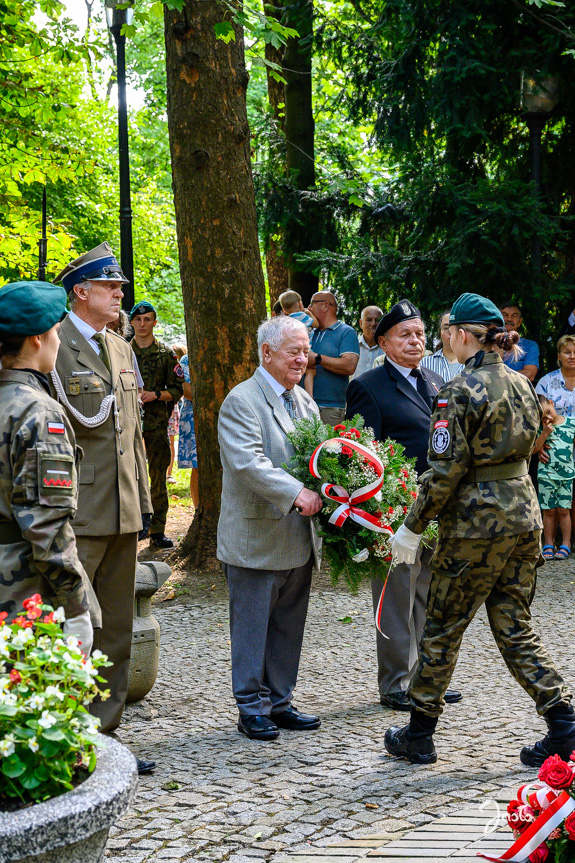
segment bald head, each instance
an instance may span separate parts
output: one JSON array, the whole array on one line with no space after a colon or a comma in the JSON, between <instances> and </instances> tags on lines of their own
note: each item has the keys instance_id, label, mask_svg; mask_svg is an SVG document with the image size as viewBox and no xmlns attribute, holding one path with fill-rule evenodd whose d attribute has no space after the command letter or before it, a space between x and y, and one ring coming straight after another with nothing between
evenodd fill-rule
<instances>
[{"instance_id":1,"label":"bald head","mask_svg":"<svg viewBox=\"0 0 575 863\"><path fill-rule=\"evenodd\" d=\"M317 319L321 329L331 326L337 319L337 311L338 307L336 299L332 292L328 291L322 291L314 294L310 303L310 310Z\"/></svg>"}]
</instances>

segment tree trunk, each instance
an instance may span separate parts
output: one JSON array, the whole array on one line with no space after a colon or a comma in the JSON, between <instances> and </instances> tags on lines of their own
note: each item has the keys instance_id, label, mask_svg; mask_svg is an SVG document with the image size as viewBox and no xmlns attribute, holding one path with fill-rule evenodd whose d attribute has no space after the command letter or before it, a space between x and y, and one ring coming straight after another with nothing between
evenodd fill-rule
<instances>
[{"instance_id":1,"label":"tree trunk","mask_svg":"<svg viewBox=\"0 0 575 863\"><path fill-rule=\"evenodd\" d=\"M258 244L254 189L251 170L246 101L248 74L245 67L242 29L234 23L235 41L225 42L216 38L213 26L222 22L225 7L217 3L187 0L181 11L165 9L165 31L167 78L167 106L180 268L188 342L198 456L200 505L179 553L197 569L215 562L216 532L221 490L221 469L217 436L217 419L220 405L231 388L252 374L257 362L256 329L265 315L265 289Z\"/></svg>"},{"instance_id":2,"label":"tree trunk","mask_svg":"<svg viewBox=\"0 0 575 863\"><path fill-rule=\"evenodd\" d=\"M286 81L285 90L285 115L286 159L288 175L294 180L297 189L306 191L315 189L314 133L314 121L312 105L312 54L313 32L313 0L297 0L286 8L286 25L297 30L299 36L288 40L283 61L283 75ZM306 305L318 288L318 278L313 274L301 271L292 254L309 250L305 237L310 233L307 226L317 214L313 205L308 206L305 198L301 198L298 225L289 232L296 242L290 242L292 255L288 265L289 279L289 288L300 293Z\"/></svg>"},{"instance_id":3,"label":"tree trunk","mask_svg":"<svg viewBox=\"0 0 575 863\"><path fill-rule=\"evenodd\" d=\"M270 68L266 66L267 78L268 99L277 134L270 144L270 161L281 162L285 171L285 131L284 127L285 111L285 84L281 81L277 81L271 74ZM282 292L288 290L288 270L280 250L282 240L270 239L266 253L266 268L272 309ZM277 48L270 43L265 43L265 59L281 67L285 50L284 46ZM274 17L281 22L283 6L283 0L270 0L264 4L264 10L270 17Z\"/></svg>"}]
</instances>

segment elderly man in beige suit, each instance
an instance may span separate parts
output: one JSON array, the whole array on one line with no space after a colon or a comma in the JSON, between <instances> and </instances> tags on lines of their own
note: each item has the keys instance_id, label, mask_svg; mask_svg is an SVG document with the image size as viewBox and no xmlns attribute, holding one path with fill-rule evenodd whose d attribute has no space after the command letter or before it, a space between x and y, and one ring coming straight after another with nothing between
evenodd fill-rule
<instances>
[{"instance_id":1,"label":"elderly man in beige suit","mask_svg":"<svg viewBox=\"0 0 575 863\"><path fill-rule=\"evenodd\" d=\"M223 476L221 511L218 529L218 556L228 580L232 661L232 688L239 712L238 729L252 739L271 740L277 737L280 729L309 730L320 726L320 718L298 712L290 702L296 684L314 561L318 567L320 547L309 518L322 508L321 498L281 468L295 453L285 434L294 429L293 419L319 414L316 404L299 384L305 370L309 345L307 330L299 321L283 316L262 323L257 334L261 365L250 379L236 386L223 401L219 416L218 427Z\"/></svg>"},{"instance_id":2,"label":"elderly man in beige suit","mask_svg":"<svg viewBox=\"0 0 575 863\"><path fill-rule=\"evenodd\" d=\"M92 583L102 610L102 629L95 631L94 646L107 654L113 665L103 671L111 694L108 700L93 702L89 711L101 719L101 731L111 732L119 726L126 699L132 635L135 576L139 531L142 527L142 513L152 513L147 475L132 349L123 338L106 329L106 324L118 318L125 279L108 243L103 243L67 266L59 277L68 293L71 311L60 327L61 343L52 377L57 398L65 407L84 455L80 468L78 513L72 524L76 536L79 557ZM140 773L150 772L154 763L138 760Z\"/></svg>"}]
</instances>

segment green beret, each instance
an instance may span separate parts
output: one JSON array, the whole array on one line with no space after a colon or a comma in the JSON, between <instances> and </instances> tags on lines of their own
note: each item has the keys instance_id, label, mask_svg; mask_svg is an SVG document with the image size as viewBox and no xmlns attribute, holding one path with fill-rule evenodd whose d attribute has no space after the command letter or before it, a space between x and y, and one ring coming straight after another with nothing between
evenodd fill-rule
<instances>
[{"instance_id":1,"label":"green beret","mask_svg":"<svg viewBox=\"0 0 575 863\"><path fill-rule=\"evenodd\" d=\"M135 304L129 313L129 317L130 321L137 315L142 315L151 312L156 313L156 311L152 304L147 301L142 301Z\"/></svg>"},{"instance_id":2,"label":"green beret","mask_svg":"<svg viewBox=\"0 0 575 863\"><path fill-rule=\"evenodd\" d=\"M41 281L21 281L7 284L0 289L0 333L25 336L40 335L48 331L65 316L67 301L67 293L63 287Z\"/></svg>"},{"instance_id":3,"label":"green beret","mask_svg":"<svg viewBox=\"0 0 575 863\"><path fill-rule=\"evenodd\" d=\"M486 324L494 324L498 326L504 326L504 319L500 311L491 300L477 294L471 293L465 293L460 296L452 306L449 318L449 324L467 323Z\"/></svg>"}]
</instances>

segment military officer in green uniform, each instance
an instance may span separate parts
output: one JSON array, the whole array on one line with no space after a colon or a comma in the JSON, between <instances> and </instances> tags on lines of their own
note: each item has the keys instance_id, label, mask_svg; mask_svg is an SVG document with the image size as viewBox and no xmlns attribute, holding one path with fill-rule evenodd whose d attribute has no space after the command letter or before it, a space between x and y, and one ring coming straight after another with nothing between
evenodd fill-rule
<instances>
[{"instance_id":1,"label":"military officer in green uniform","mask_svg":"<svg viewBox=\"0 0 575 863\"><path fill-rule=\"evenodd\" d=\"M119 726L127 694L133 623L133 609L139 532L142 527L142 514L151 513L144 447L142 438L133 350L122 337L107 329L107 324L118 318L126 280L110 246L105 242L70 263L58 276L68 293L70 312L60 327L61 344L52 377L53 390L66 411L84 455L80 471L80 489L78 511L73 523L80 558L93 585L102 609L102 628L94 640L94 646L108 655L113 664L104 672L111 695L106 701L94 700L89 711L101 718L102 732L111 733ZM138 759L140 773L150 772L155 763Z\"/></svg>"},{"instance_id":2,"label":"military officer in green uniform","mask_svg":"<svg viewBox=\"0 0 575 863\"><path fill-rule=\"evenodd\" d=\"M153 514L149 530L151 544L161 548L172 548L173 542L164 534L168 510L167 471L171 458L168 430L169 419L173 408L183 394L183 372L175 355L169 347L154 337L153 330L157 322L156 311L151 303L144 301L135 304L130 313L130 320L134 329L134 336L131 342L144 383L141 398L144 410L143 431L149 468Z\"/></svg>"},{"instance_id":3,"label":"military officer in green uniform","mask_svg":"<svg viewBox=\"0 0 575 863\"><path fill-rule=\"evenodd\" d=\"M541 516L527 466L537 435L542 410L530 381L505 366L497 349L512 350L519 338L517 333L507 333L501 313L491 301L475 294L463 294L453 305L449 319L452 348L465 370L443 386L435 399L430 431L429 470L422 475L420 493L393 541L392 552L397 561L409 563L414 557L424 529L434 519L438 520L439 532L437 548L432 561L432 575L418 667L410 688L411 716L407 727L387 729L384 745L391 754L405 757L413 763L434 763L437 759L432 736L443 708L443 697L453 674L463 634L479 608L484 604L496 643L509 670L534 701L538 712L549 726L546 738L521 750L521 763L538 767L549 755L556 754L567 760L575 747L575 716L569 691L531 625L530 606L536 586L536 568L541 562Z\"/></svg>"},{"instance_id":4,"label":"military officer in green uniform","mask_svg":"<svg viewBox=\"0 0 575 863\"><path fill-rule=\"evenodd\" d=\"M0 609L11 620L22 611L23 600L38 592L46 603L63 608L65 614L64 631L77 636L88 655L94 638L90 614L96 627L101 626L100 607L78 554L71 521L76 512L78 495L78 464L81 453L76 446L74 432L62 408L50 395L48 373L53 369L59 345L59 321L65 313L67 297L63 288L45 282L28 281L9 284L0 289L0 519Z\"/></svg>"}]
</instances>

